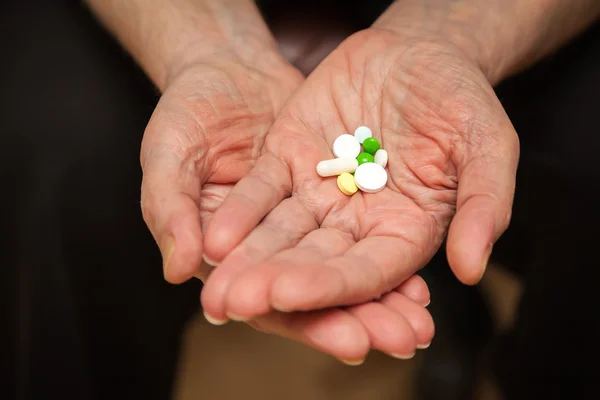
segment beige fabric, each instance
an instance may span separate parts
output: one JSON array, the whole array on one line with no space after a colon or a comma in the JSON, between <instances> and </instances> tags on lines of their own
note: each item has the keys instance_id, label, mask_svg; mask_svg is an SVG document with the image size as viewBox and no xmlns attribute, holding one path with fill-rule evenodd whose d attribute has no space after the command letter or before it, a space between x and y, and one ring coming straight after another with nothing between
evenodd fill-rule
<instances>
[{"instance_id":1,"label":"beige fabric","mask_svg":"<svg viewBox=\"0 0 600 400\"><path fill-rule=\"evenodd\" d=\"M399 361L378 353L371 354L366 363L358 367L349 367L332 358L320 354L295 343L260 333L243 324L233 323L214 328L199 317L190 326L183 355L180 379L175 400L228 400L232 399L263 400L320 400L411 399L403 395L410 381L411 367L415 361Z\"/></svg>"},{"instance_id":2,"label":"beige fabric","mask_svg":"<svg viewBox=\"0 0 600 400\"><path fill-rule=\"evenodd\" d=\"M411 383L418 357L409 361L396 360L382 354L373 352L364 365L357 367L345 366L336 360L289 341L258 332L241 323L231 323L217 328L210 325L199 315L189 326L182 350L181 366L174 396L175 400L403 400L412 400ZM510 326L520 292L518 283L514 278L491 267L482 285L491 298L495 316L501 330ZM484 380L477 398L483 400L499 400L490 381ZM434 293L431 301L435 301Z\"/></svg>"}]
</instances>

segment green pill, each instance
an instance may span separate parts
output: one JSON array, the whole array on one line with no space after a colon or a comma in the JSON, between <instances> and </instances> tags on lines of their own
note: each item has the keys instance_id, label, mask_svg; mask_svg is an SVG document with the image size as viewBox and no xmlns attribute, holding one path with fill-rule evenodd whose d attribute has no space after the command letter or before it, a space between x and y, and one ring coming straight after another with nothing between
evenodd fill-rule
<instances>
[{"instance_id":1,"label":"green pill","mask_svg":"<svg viewBox=\"0 0 600 400\"><path fill-rule=\"evenodd\" d=\"M357 159L359 165L366 163L370 163L374 162L374 156L366 152L363 152L359 154L356 159Z\"/></svg>"},{"instance_id":2,"label":"green pill","mask_svg":"<svg viewBox=\"0 0 600 400\"><path fill-rule=\"evenodd\" d=\"M371 137L364 140L363 144L363 148L365 152L370 154L370 155L374 154L379 150L381 146L379 141L376 139Z\"/></svg>"}]
</instances>

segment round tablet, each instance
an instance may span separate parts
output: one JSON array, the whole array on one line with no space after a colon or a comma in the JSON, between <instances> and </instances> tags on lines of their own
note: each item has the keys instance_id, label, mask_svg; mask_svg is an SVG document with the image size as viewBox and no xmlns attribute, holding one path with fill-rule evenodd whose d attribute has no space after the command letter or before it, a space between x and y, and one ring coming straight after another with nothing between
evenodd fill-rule
<instances>
[{"instance_id":1,"label":"round tablet","mask_svg":"<svg viewBox=\"0 0 600 400\"><path fill-rule=\"evenodd\" d=\"M358 161L358 165L365 163L372 162L374 162L374 156L368 153L364 152L358 155L356 159Z\"/></svg>"},{"instance_id":2,"label":"round tablet","mask_svg":"<svg viewBox=\"0 0 600 400\"><path fill-rule=\"evenodd\" d=\"M369 193L374 193L383 189L386 185L388 177L386 170L381 165L374 163L365 163L360 165L359 165L354 174L355 183L360 190Z\"/></svg>"},{"instance_id":3,"label":"round tablet","mask_svg":"<svg viewBox=\"0 0 600 400\"><path fill-rule=\"evenodd\" d=\"M362 145L365 152L372 154L375 154L381 147L380 142L375 138L368 138L366 139L365 139Z\"/></svg>"},{"instance_id":4,"label":"round tablet","mask_svg":"<svg viewBox=\"0 0 600 400\"><path fill-rule=\"evenodd\" d=\"M350 173L343 173L337 177L337 185L341 192L347 195L351 195L357 192L358 188L355 183L354 178Z\"/></svg>"},{"instance_id":5,"label":"round tablet","mask_svg":"<svg viewBox=\"0 0 600 400\"><path fill-rule=\"evenodd\" d=\"M359 142L361 144L363 143L365 139L372 137L372 132L368 127L364 126L360 126L355 130L354 135L355 137Z\"/></svg>"},{"instance_id":6,"label":"round tablet","mask_svg":"<svg viewBox=\"0 0 600 400\"><path fill-rule=\"evenodd\" d=\"M383 149L380 149L375 153L374 158L374 162L380 165L384 168L386 167L388 160L388 155L387 151Z\"/></svg>"},{"instance_id":7,"label":"round tablet","mask_svg":"<svg viewBox=\"0 0 600 400\"><path fill-rule=\"evenodd\" d=\"M336 157L341 158L356 158L360 154L361 150L361 146L357 139L352 135L347 134L343 134L336 139L333 144L333 151Z\"/></svg>"}]
</instances>

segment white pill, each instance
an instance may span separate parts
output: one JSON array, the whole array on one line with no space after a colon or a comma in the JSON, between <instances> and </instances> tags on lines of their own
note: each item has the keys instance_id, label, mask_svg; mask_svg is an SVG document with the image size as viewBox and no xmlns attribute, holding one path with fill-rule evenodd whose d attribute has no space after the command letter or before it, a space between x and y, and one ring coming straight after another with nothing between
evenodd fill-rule
<instances>
[{"instance_id":1,"label":"white pill","mask_svg":"<svg viewBox=\"0 0 600 400\"><path fill-rule=\"evenodd\" d=\"M374 161L375 163L380 165L384 168L386 167L388 160L388 155L387 151L383 149L378 149L374 156Z\"/></svg>"},{"instance_id":2,"label":"white pill","mask_svg":"<svg viewBox=\"0 0 600 400\"><path fill-rule=\"evenodd\" d=\"M333 144L333 151L336 157L341 158L356 158L360 153L361 149L361 145L357 139L352 135L347 134L343 134L336 139Z\"/></svg>"},{"instance_id":3,"label":"white pill","mask_svg":"<svg viewBox=\"0 0 600 400\"><path fill-rule=\"evenodd\" d=\"M357 187L361 190L368 193L374 193L383 189L386 185L388 177L386 170L381 165L374 163L363 163L355 171L354 176Z\"/></svg>"},{"instance_id":4,"label":"white pill","mask_svg":"<svg viewBox=\"0 0 600 400\"><path fill-rule=\"evenodd\" d=\"M372 132L368 127L364 126L360 126L355 130L354 135L355 137L359 142L361 144L363 143L365 139L373 137L372 136Z\"/></svg>"},{"instance_id":5,"label":"white pill","mask_svg":"<svg viewBox=\"0 0 600 400\"><path fill-rule=\"evenodd\" d=\"M340 175L345 172L352 173L357 169L358 165L358 161L354 158L337 158L335 159L325 160L318 163L316 168L319 175L323 177L334 176Z\"/></svg>"}]
</instances>

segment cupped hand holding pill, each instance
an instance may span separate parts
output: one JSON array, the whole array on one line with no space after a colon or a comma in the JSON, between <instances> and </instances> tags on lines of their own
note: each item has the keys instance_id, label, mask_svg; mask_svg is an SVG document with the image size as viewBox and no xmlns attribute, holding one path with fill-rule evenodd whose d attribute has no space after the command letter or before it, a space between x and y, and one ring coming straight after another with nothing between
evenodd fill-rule
<instances>
[{"instance_id":1,"label":"cupped hand holding pill","mask_svg":"<svg viewBox=\"0 0 600 400\"><path fill-rule=\"evenodd\" d=\"M270 69L263 74L242 64L221 62L213 66L216 59L190 66L172 79L161 98L144 135L141 158L143 170L142 207L144 218L163 253L165 279L173 283L180 283L195 276L205 281L214 268L202 262L203 231L233 185L250 171L262 145L262 141L282 103L303 78L289 65L269 65ZM378 319L387 318L390 323L407 320L405 337L418 338L420 344L430 339L433 332L432 319L423 307L430 297L426 285L418 276L414 276L383 298L345 309L337 308L312 312L287 314L275 312L247 321L253 327L295 340L349 362L360 362L371 347L400 356L407 356L409 347L399 349L393 338ZM366 326L378 335L375 343L370 338ZM211 322L218 324L226 322L217 318L207 315Z\"/></svg>"},{"instance_id":2,"label":"cupped hand holding pill","mask_svg":"<svg viewBox=\"0 0 600 400\"><path fill-rule=\"evenodd\" d=\"M493 244L509 223L518 154L518 139L496 96L479 67L451 45L441 40L432 47L431 42L415 43L389 31L366 30L349 38L315 70L287 103L268 134L261 155L251 173L234 187L208 228L205 244L207 255L222 262L205 286L202 302L210 311L243 320L275 310L286 311L310 310L361 303L382 296L424 266L440 246L449 229L448 253L453 270L464 283L476 283L482 276ZM356 145L346 153L333 146L342 133L350 134L359 126L369 127L378 144L364 137L362 147L375 153L378 163L363 163L354 171L356 184L363 172L383 180L382 170L388 174L384 189L376 191L370 179L365 191L341 190L336 179L320 176L315 169L320 162L342 156L348 160L360 154ZM240 261L258 254L260 261L240 266Z\"/></svg>"}]
</instances>

